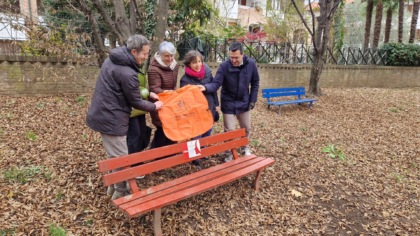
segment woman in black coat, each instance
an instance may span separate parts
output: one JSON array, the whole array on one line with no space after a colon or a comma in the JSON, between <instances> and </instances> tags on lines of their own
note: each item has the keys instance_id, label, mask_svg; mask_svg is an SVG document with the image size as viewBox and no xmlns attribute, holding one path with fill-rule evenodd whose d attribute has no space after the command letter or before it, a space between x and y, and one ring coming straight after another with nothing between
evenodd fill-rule
<instances>
[{"instance_id":1,"label":"woman in black coat","mask_svg":"<svg viewBox=\"0 0 420 236\"><path fill-rule=\"evenodd\" d=\"M180 83L180 87L187 85L204 85L213 81L212 71L208 65L204 64L203 57L200 52L195 50L191 50L184 56L185 73L182 77ZM214 120L216 121L219 119L217 110L216 109L219 105L218 97L216 92L211 93L204 91L204 94L208 103L209 109L211 110ZM201 135L194 138L195 139L210 136L212 132L212 127L211 129ZM198 160L192 162L196 165L200 169L200 164Z\"/></svg>"}]
</instances>

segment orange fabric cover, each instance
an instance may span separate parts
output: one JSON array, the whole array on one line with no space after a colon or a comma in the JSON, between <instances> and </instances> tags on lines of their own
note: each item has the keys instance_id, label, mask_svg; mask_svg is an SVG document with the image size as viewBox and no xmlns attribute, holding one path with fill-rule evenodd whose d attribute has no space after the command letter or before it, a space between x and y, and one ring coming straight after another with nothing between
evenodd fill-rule
<instances>
[{"instance_id":1,"label":"orange fabric cover","mask_svg":"<svg viewBox=\"0 0 420 236\"><path fill-rule=\"evenodd\" d=\"M159 100L163 102L163 107L158 111L159 117L162 122L162 127L165 134L168 138L174 141L181 141L190 139L202 134L209 130L213 124L213 118L206 99L200 89L192 85L188 85L173 91L166 92L158 94Z\"/></svg>"}]
</instances>

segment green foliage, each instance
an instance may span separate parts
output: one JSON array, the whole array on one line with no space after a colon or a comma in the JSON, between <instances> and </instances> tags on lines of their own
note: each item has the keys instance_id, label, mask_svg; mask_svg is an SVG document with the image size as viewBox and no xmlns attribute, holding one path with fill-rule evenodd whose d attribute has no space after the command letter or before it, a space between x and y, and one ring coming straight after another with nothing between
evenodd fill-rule
<instances>
[{"instance_id":1,"label":"green foliage","mask_svg":"<svg viewBox=\"0 0 420 236\"><path fill-rule=\"evenodd\" d=\"M155 0L146 0L145 4L144 8L145 7L144 11L146 14L146 19L144 25L145 36L150 39L154 34L156 25L155 10L154 11L157 1Z\"/></svg>"},{"instance_id":2,"label":"green foliage","mask_svg":"<svg viewBox=\"0 0 420 236\"><path fill-rule=\"evenodd\" d=\"M90 220L86 220L85 223L87 226L91 226L94 222L93 219L88 219Z\"/></svg>"},{"instance_id":3,"label":"green foliage","mask_svg":"<svg viewBox=\"0 0 420 236\"><path fill-rule=\"evenodd\" d=\"M339 159L344 161L346 158L345 159L345 154L343 152L340 148L334 146L334 144L330 144L332 145L327 146L323 148L322 147L322 152L327 153L328 156L334 159L338 157Z\"/></svg>"},{"instance_id":4,"label":"green foliage","mask_svg":"<svg viewBox=\"0 0 420 236\"><path fill-rule=\"evenodd\" d=\"M395 43L387 43L389 44L384 44L380 50L386 52L387 54L387 65L390 66L420 66L420 45L409 44Z\"/></svg>"},{"instance_id":5,"label":"green foliage","mask_svg":"<svg viewBox=\"0 0 420 236\"><path fill-rule=\"evenodd\" d=\"M396 106L398 107L391 107L387 110L392 113L397 113L401 111L405 111L405 108L400 106Z\"/></svg>"},{"instance_id":6,"label":"green foliage","mask_svg":"<svg viewBox=\"0 0 420 236\"><path fill-rule=\"evenodd\" d=\"M255 147L259 147L261 144L261 143L258 139L254 139L251 141L251 145Z\"/></svg>"},{"instance_id":7,"label":"green foliage","mask_svg":"<svg viewBox=\"0 0 420 236\"><path fill-rule=\"evenodd\" d=\"M344 25L345 23L344 13L345 1L342 0L334 16L333 27L333 41L334 49L341 49L344 43L344 39L345 29Z\"/></svg>"},{"instance_id":8,"label":"green foliage","mask_svg":"<svg viewBox=\"0 0 420 236\"><path fill-rule=\"evenodd\" d=\"M246 35L246 30L242 27L238 25L234 25L236 26L228 26L228 27L223 29L223 34L221 36L225 38L231 39L232 38L238 38Z\"/></svg>"},{"instance_id":9,"label":"green foliage","mask_svg":"<svg viewBox=\"0 0 420 236\"><path fill-rule=\"evenodd\" d=\"M79 105L83 105L86 101L86 96L82 95L78 96L75 98L75 100Z\"/></svg>"},{"instance_id":10,"label":"green foliage","mask_svg":"<svg viewBox=\"0 0 420 236\"><path fill-rule=\"evenodd\" d=\"M267 25L264 25L264 32L266 32L269 40L284 42L293 42L293 39L297 34L302 36L304 38L303 42L307 42L308 32L301 27L303 27L301 19L293 5L287 1L281 3L281 15L275 10L272 9L271 3L266 6L267 13L270 17L268 18ZM296 1L296 4L300 12L305 12L305 6L304 1ZM303 31L305 33L300 33Z\"/></svg>"},{"instance_id":11,"label":"green foliage","mask_svg":"<svg viewBox=\"0 0 420 236\"><path fill-rule=\"evenodd\" d=\"M45 103L41 102L40 101L37 105L37 108L41 110L45 108Z\"/></svg>"},{"instance_id":12,"label":"green foliage","mask_svg":"<svg viewBox=\"0 0 420 236\"><path fill-rule=\"evenodd\" d=\"M61 227L60 226L50 225L49 228L49 235L52 236L66 236L67 234L65 230Z\"/></svg>"},{"instance_id":13,"label":"green foliage","mask_svg":"<svg viewBox=\"0 0 420 236\"><path fill-rule=\"evenodd\" d=\"M65 194L61 192L59 193L55 196L56 201L57 200L62 200L60 199L64 198Z\"/></svg>"},{"instance_id":14,"label":"green foliage","mask_svg":"<svg viewBox=\"0 0 420 236\"><path fill-rule=\"evenodd\" d=\"M197 35L197 31L199 27L205 25L210 19L212 14L216 13L208 1L194 0L177 0L175 4L170 5L170 10L176 14L169 14L168 23L171 27L174 32L180 30L184 30L182 38L191 38Z\"/></svg>"},{"instance_id":15,"label":"green foliage","mask_svg":"<svg viewBox=\"0 0 420 236\"><path fill-rule=\"evenodd\" d=\"M13 229L7 228L5 229L0 229L0 236L10 236L15 235L15 230Z\"/></svg>"},{"instance_id":16,"label":"green foliage","mask_svg":"<svg viewBox=\"0 0 420 236\"><path fill-rule=\"evenodd\" d=\"M31 167L12 168L3 172L3 175L5 179L12 183L15 182L23 184L33 180L36 177L42 177L49 181L51 180L51 174L49 170L45 167L39 166L29 166Z\"/></svg>"},{"instance_id":17,"label":"green foliage","mask_svg":"<svg viewBox=\"0 0 420 236\"><path fill-rule=\"evenodd\" d=\"M27 139L29 139L31 141L36 141L37 139L37 135L32 131L28 131L25 135Z\"/></svg>"}]
</instances>

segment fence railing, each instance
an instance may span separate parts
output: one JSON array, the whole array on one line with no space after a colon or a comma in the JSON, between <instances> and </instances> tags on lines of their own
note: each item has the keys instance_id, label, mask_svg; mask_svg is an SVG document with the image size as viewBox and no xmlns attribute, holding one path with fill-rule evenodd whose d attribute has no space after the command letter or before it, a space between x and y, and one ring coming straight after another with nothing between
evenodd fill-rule
<instances>
[{"instance_id":1,"label":"fence railing","mask_svg":"<svg viewBox=\"0 0 420 236\"><path fill-rule=\"evenodd\" d=\"M302 44L295 44L281 43L266 41L247 41L242 42L245 54L257 61L259 63L282 64L311 64L314 59L314 51L313 47ZM344 47L340 49L335 49L327 48L324 55L323 59L326 64L347 65L387 65L387 56L386 52L376 49L369 48L365 50L355 47ZM193 40L185 40L177 43L177 48L181 61L187 51L191 49L199 50L204 56L206 62L221 62L229 59L229 45L234 41L226 39L211 39L199 40L196 38ZM9 40L0 40L0 54L6 54L21 55L22 53L18 45Z\"/></svg>"},{"instance_id":2,"label":"fence railing","mask_svg":"<svg viewBox=\"0 0 420 236\"><path fill-rule=\"evenodd\" d=\"M314 48L303 44L293 44L264 41L242 41L244 53L255 60L259 63L284 64L310 64L313 62ZM323 58L324 62L328 64L347 65L386 65L386 52L376 49L371 48L364 50L354 47L344 47L340 49L335 49L327 48ZM181 55L181 59L185 52L191 49L196 49L202 52L207 62L219 62L227 60L229 56L229 46L233 40L223 39L205 39L200 42L188 40L180 41L177 48Z\"/></svg>"}]
</instances>

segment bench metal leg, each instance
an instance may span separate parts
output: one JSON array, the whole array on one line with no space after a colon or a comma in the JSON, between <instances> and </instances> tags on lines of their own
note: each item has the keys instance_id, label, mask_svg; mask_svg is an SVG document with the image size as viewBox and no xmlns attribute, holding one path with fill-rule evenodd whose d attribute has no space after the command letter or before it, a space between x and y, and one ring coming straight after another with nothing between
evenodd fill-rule
<instances>
[{"instance_id":1,"label":"bench metal leg","mask_svg":"<svg viewBox=\"0 0 420 236\"><path fill-rule=\"evenodd\" d=\"M262 171L264 170L259 170L256 175L254 182L254 190L258 192L259 190L259 180L262 174Z\"/></svg>"},{"instance_id":2,"label":"bench metal leg","mask_svg":"<svg viewBox=\"0 0 420 236\"><path fill-rule=\"evenodd\" d=\"M161 208L154 210L154 220L153 224L154 232L154 236L162 236L161 221Z\"/></svg>"},{"instance_id":3,"label":"bench metal leg","mask_svg":"<svg viewBox=\"0 0 420 236\"><path fill-rule=\"evenodd\" d=\"M281 106L278 106L277 113L278 114L282 113L281 112Z\"/></svg>"},{"instance_id":4,"label":"bench metal leg","mask_svg":"<svg viewBox=\"0 0 420 236\"><path fill-rule=\"evenodd\" d=\"M313 108L312 107L312 103L314 102L310 102L309 109Z\"/></svg>"}]
</instances>

